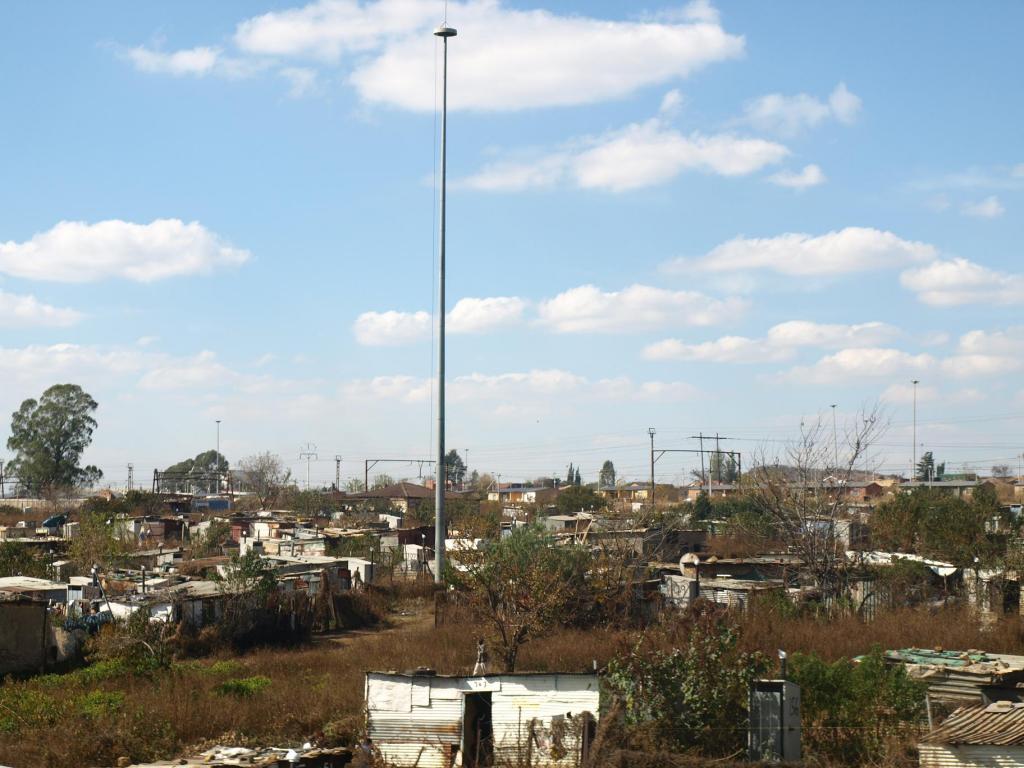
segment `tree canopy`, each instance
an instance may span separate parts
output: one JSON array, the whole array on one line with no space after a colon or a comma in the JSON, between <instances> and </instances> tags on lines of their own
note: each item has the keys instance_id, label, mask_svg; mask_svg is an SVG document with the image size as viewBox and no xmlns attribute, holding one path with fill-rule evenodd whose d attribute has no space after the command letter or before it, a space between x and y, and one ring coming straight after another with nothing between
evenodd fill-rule
<instances>
[{"instance_id":1,"label":"tree canopy","mask_svg":"<svg viewBox=\"0 0 1024 768\"><path fill-rule=\"evenodd\" d=\"M586 577L591 561L589 550L579 546L553 546L552 538L536 527L524 527L500 538L484 551L468 551L459 553L460 568L448 568L448 582L468 595L471 609L491 627L500 647L505 671L514 672L519 650L523 644L550 631L556 626L569 622L588 603Z\"/></svg>"},{"instance_id":2,"label":"tree canopy","mask_svg":"<svg viewBox=\"0 0 1024 768\"><path fill-rule=\"evenodd\" d=\"M60 384L49 387L38 400L26 399L12 416L11 433L6 446L16 454L8 466L11 475L16 476L25 488L35 493L48 494L64 489L93 485L102 478L102 472L95 466L80 466L82 454L90 444L97 423L93 415L98 406L97 402L77 384Z\"/></svg>"},{"instance_id":3,"label":"tree canopy","mask_svg":"<svg viewBox=\"0 0 1024 768\"><path fill-rule=\"evenodd\" d=\"M612 460L605 460L599 473L599 489L614 488L616 483L616 471Z\"/></svg>"}]
</instances>

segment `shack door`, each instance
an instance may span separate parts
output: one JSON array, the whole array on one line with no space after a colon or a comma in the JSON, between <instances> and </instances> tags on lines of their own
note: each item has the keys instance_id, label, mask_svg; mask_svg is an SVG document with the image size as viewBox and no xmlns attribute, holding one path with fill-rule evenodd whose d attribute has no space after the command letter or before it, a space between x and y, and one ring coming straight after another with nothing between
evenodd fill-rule
<instances>
[{"instance_id":1,"label":"shack door","mask_svg":"<svg viewBox=\"0 0 1024 768\"><path fill-rule=\"evenodd\" d=\"M462 763L465 768L480 768L493 765L493 727L491 713L491 692L486 692L464 694L464 703L462 744L463 758Z\"/></svg>"}]
</instances>

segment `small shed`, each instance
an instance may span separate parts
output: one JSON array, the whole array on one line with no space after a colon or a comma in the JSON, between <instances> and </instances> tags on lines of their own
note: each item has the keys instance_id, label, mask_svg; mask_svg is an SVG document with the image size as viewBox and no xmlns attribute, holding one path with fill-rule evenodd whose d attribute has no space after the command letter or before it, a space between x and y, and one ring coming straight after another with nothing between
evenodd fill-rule
<instances>
[{"instance_id":1,"label":"small shed","mask_svg":"<svg viewBox=\"0 0 1024 768\"><path fill-rule=\"evenodd\" d=\"M591 673L521 673L481 676L442 676L427 672L401 673L368 672L366 676L366 700L369 737L387 764L399 768L447 768L458 763L467 768L499 764L527 764L533 766L579 766L594 737L599 707L598 675Z\"/></svg>"},{"instance_id":2,"label":"small shed","mask_svg":"<svg viewBox=\"0 0 1024 768\"><path fill-rule=\"evenodd\" d=\"M920 768L1001 768L1024 765L1024 703L1002 701L986 706L962 707L954 711L941 726L929 733L918 746Z\"/></svg>"}]
</instances>

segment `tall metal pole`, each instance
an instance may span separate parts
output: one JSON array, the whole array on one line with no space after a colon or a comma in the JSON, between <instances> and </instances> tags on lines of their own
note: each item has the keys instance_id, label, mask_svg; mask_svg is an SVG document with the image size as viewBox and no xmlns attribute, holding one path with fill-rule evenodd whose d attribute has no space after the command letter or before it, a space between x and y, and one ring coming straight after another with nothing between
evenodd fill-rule
<instances>
[{"instance_id":1,"label":"tall metal pole","mask_svg":"<svg viewBox=\"0 0 1024 768\"><path fill-rule=\"evenodd\" d=\"M833 419L833 431L834 453L834 465L835 471L838 471L839 467L838 445L837 440L837 425L836 412L837 404L831 404Z\"/></svg>"},{"instance_id":2,"label":"tall metal pole","mask_svg":"<svg viewBox=\"0 0 1024 768\"><path fill-rule=\"evenodd\" d=\"M435 483L435 558L434 577L435 583L443 583L445 556L444 548L446 532L445 513L445 492L447 477L445 462L445 315L446 309L445 294L446 234L446 157L447 103L447 49L448 39L456 35L458 31L443 24L432 33L441 38L443 45L440 196L439 231L439 272L437 318L438 341L437 346L437 445Z\"/></svg>"},{"instance_id":3,"label":"tall metal pole","mask_svg":"<svg viewBox=\"0 0 1024 768\"><path fill-rule=\"evenodd\" d=\"M651 445L650 452L650 507L652 511L654 509L655 483L655 475L654 438L656 432L655 428L651 427L648 430Z\"/></svg>"},{"instance_id":4,"label":"tall metal pole","mask_svg":"<svg viewBox=\"0 0 1024 768\"><path fill-rule=\"evenodd\" d=\"M220 494L221 485L220 478L221 480L220 471L220 429L221 419L216 419L216 429L217 433L216 444L215 471L216 469L217 484L216 493Z\"/></svg>"},{"instance_id":5,"label":"tall metal pole","mask_svg":"<svg viewBox=\"0 0 1024 768\"><path fill-rule=\"evenodd\" d=\"M916 412L917 386L920 380L912 380L913 388L913 422L912 445L912 462L910 476L910 480L914 482L916 475L916 450L917 446L916 435Z\"/></svg>"}]
</instances>

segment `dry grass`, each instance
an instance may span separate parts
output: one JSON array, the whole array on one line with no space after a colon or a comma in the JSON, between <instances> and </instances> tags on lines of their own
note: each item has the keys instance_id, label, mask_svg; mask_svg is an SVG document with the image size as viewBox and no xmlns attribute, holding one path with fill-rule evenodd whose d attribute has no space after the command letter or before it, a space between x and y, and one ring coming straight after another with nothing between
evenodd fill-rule
<instances>
[{"instance_id":1,"label":"dry grass","mask_svg":"<svg viewBox=\"0 0 1024 768\"><path fill-rule=\"evenodd\" d=\"M405 670L422 665L444 673L468 673L473 665L478 628L454 623L434 629L432 598L403 596L388 628L318 637L314 643L297 649L258 649L240 657L176 663L171 670L140 677L94 666L63 676L50 676L0 685L0 763L29 768L74 765L113 765L121 755L136 761L171 757L215 742L240 744L297 743L316 737L330 743L351 743L362 727L364 673L368 670ZM824 622L809 618L784 618L767 611L754 611L740 618L742 645L774 655L775 648L816 653L828 659L865 653L875 642L892 649L911 645L1024 653L1024 639L1020 621L1003 621L985 632L959 610L936 614L908 611L886 614L867 624L853 618ZM520 670L590 670L595 659L600 667L636 640L634 632L609 628L565 630L522 647ZM222 692L247 689L245 685L223 685L226 681L265 676L271 683L247 696ZM666 615L665 623L685 631L686 616ZM670 639L673 631L652 633Z\"/></svg>"}]
</instances>

